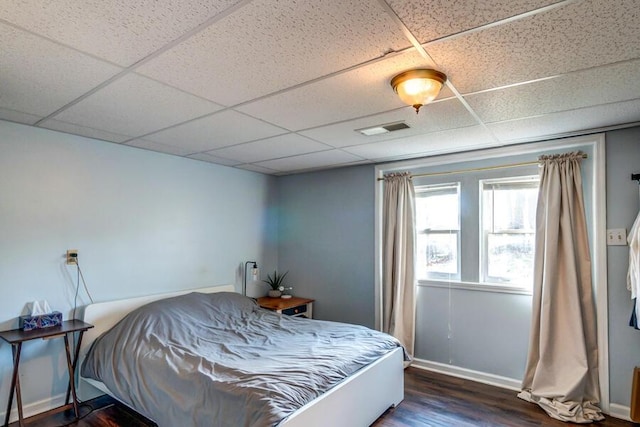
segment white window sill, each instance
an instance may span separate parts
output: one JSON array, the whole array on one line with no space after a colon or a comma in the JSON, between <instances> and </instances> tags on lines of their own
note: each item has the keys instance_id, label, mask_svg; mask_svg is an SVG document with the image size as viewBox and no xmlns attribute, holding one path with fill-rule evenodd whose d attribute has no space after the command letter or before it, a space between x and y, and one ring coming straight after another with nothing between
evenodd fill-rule
<instances>
[{"instance_id":1,"label":"white window sill","mask_svg":"<svg viewBox=\"0 0 640 427\"><path fill-rule=\"evenodd\" d=\"M427 280L418 280L418 286L425 287L442 288L475 291L501 293L527 295L532 295L532 289L514 286L506 286L488 283L465 282L459 281L449 281Z\"/></svg>"}]
</instances>

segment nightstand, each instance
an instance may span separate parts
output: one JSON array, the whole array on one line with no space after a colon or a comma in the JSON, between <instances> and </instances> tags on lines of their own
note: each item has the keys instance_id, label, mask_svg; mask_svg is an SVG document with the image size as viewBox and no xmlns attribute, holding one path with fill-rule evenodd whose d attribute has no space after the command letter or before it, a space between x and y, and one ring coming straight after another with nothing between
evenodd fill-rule
<instances>
[{"instance_id":1,"label":"nightstand","mask_svg":"<svg viewBox=\"0 0 640 427\"><path fill-rule=\"evenodd\" d=\"M313 303L314 299L303 298L294 296L286 299L282 298L262 297L257 299L258 305L263 308L274 311L278 313L292 316L312 318Z\"/></svg>"},{"instance_id":2,"label":"nightstand","mask_svg":"<svg viewBox=\"0 0 640 427\"><path fill-rule=\"evenodd\" d=\"M64 321L58 326L28 331L20 329L9 330L0 332L0 338L8 343L12 346L13 358L13 371L4 426L8 425L10 417L14 391L16 396L18 413L19 418L18 423L20 427L24 425L19 373L19 366L22 344L27 341L38 339L48 339L62 337L64 338L65 349L67 365L69 376L69 383L65 403L66 404L57 409L61 411L73 408L75 419L80 417L75 386L75 370L83 333L94 326L76 319ZM75 345L75 351L72 358L69 342L69 337L73 338L74 333L79 333ZM71 396L72 402L68 403Z\"/></svg>"}]
</instances>

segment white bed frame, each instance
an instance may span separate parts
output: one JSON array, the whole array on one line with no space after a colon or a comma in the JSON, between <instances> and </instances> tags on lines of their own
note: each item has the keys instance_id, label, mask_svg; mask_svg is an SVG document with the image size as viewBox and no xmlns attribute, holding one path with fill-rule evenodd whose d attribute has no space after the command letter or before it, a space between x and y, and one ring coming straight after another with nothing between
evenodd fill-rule
<instances>
[{"instance_id":1,"label":"white bed frame","mask_svg":"<svg viewBox=\"0 0 640 427\"><path fill-rule=\"evenodd\" d=\"M399 404L404 396L403 351L399 348L354 374L338 385L294 412L281 426L286 427L324 427L328 426L349 427L369 426L386 410ZM211 287L160 294L114 301L91 304L85 307L83 320L95 326L84 334L79 358L80 364L94 340L114 325L127 314L136 308L153 301L193 292L212 293L226 291L236 291L231 284ZM96 389L113 396L103 383L81 377L78 392L82 399L87 399L101 394Z\"/></svg>"}]
</instances>

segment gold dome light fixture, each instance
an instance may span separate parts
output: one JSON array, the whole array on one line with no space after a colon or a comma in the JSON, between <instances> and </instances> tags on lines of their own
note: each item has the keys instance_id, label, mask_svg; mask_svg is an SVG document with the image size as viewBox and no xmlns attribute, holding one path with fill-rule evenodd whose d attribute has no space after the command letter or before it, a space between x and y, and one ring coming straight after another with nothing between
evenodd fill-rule
<instances>
[{"instance_id":1,"label":"gold dome light fixture","mask_svg":"<svg viewBox=\"0 0 640 427\"><path fill-rule=\"evenodd\" d=\"M414 107L417 114L422 106L430 102L436 98L447 78L445 74L439 71L431 69L413 69L401 73L393 77L390 84L403 102Z\"/></svg>"}]
</instances>

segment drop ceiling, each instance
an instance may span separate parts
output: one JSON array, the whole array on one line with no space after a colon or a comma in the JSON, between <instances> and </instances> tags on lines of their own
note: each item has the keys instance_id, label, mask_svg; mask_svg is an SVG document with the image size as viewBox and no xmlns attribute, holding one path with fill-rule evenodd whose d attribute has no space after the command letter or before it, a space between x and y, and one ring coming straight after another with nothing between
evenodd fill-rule
<instances>
[{"instance_id":1,"label":"drop ceiling","mask_svg":"<svg viewBox=\"0 0 640 427\"><path fill-rule=\"evenodd\" d=\"M466 0L54 0L3 0L0 4L0 119L188 158L273 175L410 158L538 140L640 124L640 15L637 0ZM440 69L450 78L438 98L417 113L398 99L388 83L395 74L418 66ZM367 137L356 130L404 121L410 128Z\"/></svg>"}]
</instances>

